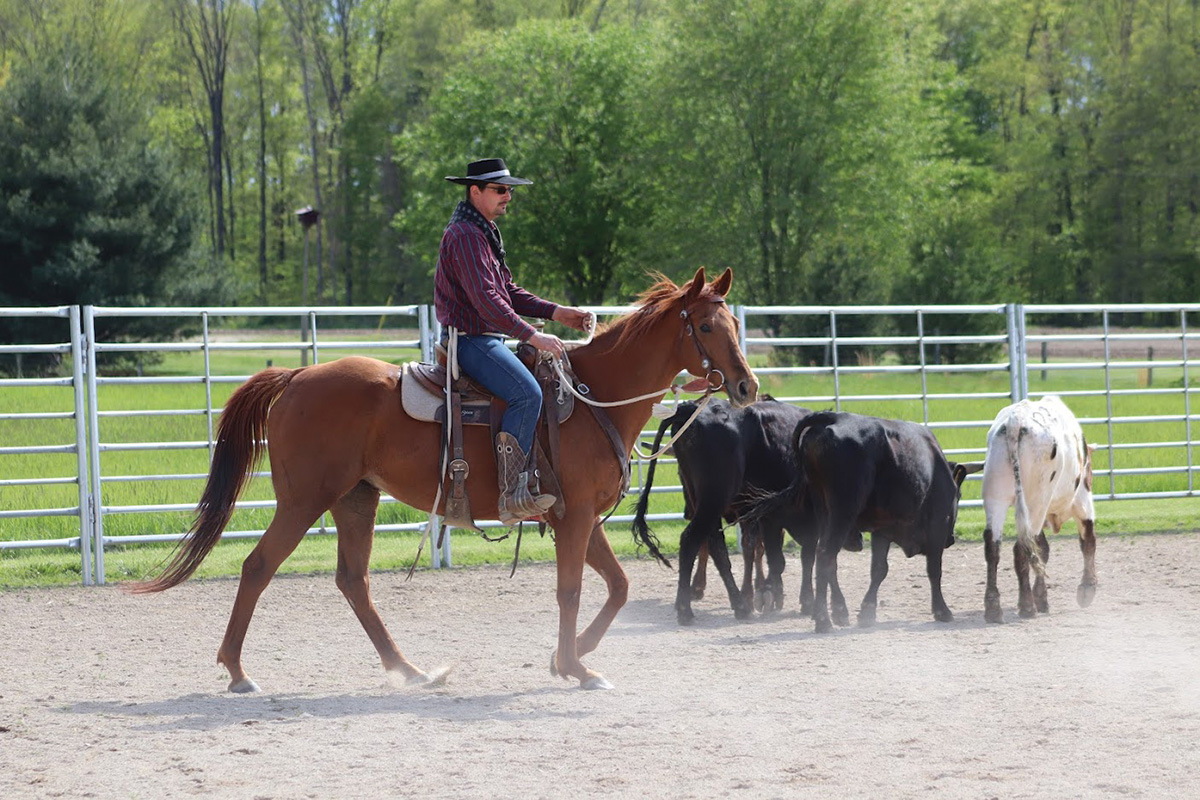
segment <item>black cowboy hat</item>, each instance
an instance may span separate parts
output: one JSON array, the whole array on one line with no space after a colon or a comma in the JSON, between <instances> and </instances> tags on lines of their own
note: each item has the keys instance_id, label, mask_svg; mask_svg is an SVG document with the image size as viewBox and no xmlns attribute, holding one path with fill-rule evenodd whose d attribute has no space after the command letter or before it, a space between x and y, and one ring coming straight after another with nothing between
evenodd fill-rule
<instances>
[{"instance_id":1,"label":"black cowboy hat","mask_svg":"<svg viewBox=\"0 0 1200 800\"><path fill-rule=\"evenodd\" d=\"M446 180L454 183L467 185L491 183L511 186L532 184L533 181L511 175L503 159L496 158L479 160L469 163L466 177L458 177L446 176Z\"/></svg>"}]
</instances>

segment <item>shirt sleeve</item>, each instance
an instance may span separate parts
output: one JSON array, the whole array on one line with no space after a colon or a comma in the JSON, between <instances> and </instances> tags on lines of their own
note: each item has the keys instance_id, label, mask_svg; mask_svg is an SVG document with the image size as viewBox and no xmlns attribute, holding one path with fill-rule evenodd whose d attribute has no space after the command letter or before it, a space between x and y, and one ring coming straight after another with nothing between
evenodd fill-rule
<instances>
[{"instance_id":1,"label":"shirt sleeve","mask_svg":"<svg viewBox=\"0 0 1200 800\"><path fill-rule=\"evenodd\" d=\"M538 304L551 305L515 286L492 252L484 233L467 226L449 232L448 253L450 265L468 301L489 329L523 341L527 340L536 330L521 318L510 299L510 286L527 295L519 301L523 307L531 307L530 298ZM525 312L535 316L535 312Z\"/></svg>"}]
</instances>

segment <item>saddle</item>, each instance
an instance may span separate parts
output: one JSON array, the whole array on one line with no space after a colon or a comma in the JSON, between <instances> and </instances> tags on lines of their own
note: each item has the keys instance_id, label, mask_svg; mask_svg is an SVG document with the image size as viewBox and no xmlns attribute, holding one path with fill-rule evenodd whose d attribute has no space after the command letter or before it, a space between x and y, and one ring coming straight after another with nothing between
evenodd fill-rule
<instances>
[{"instance_id":1,"label":"saddle","mask_svg":"<svg viewBox=\"0 0 1200 800\"><path fill-rule=\"evenodd\" d=\"M448 462L449 486L443 517L444 525L480 531L473 518L465 485L470 469L464 455L462 425L487 425L494 440L505 408L504 401L464 374L450 380L450 389L447 395L447 352L439 345L437 349L438 364L410 362L402 367L401 400L404 411L414 419L442 424L445 435L447 425L449 436L443 435L443 464ZM517 349L518 358L532 371L543 391L543 406L539 425L545 425L550 453L546 453L539 438L535 438L534 447L535 469L531 472L544 481L548 492L558 498L551 511L561 516L566 509L557 475L560 463L559 426L570 417L574 409L574 395L565 387L549 359L541 357L535 348L523 343ZM574 385L579 382L564 359L564 370Z\"/></svg>"}]
</instances>

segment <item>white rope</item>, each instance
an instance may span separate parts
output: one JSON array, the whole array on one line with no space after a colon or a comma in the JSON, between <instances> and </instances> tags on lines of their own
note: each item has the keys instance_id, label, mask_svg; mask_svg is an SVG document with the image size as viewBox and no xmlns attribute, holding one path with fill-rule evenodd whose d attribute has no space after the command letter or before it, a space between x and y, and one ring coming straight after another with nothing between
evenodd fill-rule
<instances>
[{"instance_id":1,"label":"white rope","mask_svg":"<svg viewBox=\"0 0 1200 800\"><path fill-rule=\"evenodd\" d=\"M564 388L581 401L592 406L601 408L623 406L665 395L667 391L676 390L674 386L628 399L613 401L601 401L593 400L578 391L573 385L564 368L560 359L551 357L551 362L559 378L560 389ZM655 460L666 452L694 421L713 396L713 389L710 388L698 404L696 409L683 426L657 451L651 454L643 453L638 440L634 442L633 452L642 460ZM665 406L656 402L653 414L656 418L662 418Z\"/></svg>"}]
</instances>

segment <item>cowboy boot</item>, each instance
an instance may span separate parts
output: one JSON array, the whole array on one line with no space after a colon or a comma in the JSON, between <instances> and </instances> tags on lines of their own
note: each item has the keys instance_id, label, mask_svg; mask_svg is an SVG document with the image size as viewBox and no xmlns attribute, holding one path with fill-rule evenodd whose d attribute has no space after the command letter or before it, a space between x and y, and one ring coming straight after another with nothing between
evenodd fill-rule
<instances>
[{"instance_id":1,"label":"cowboy boot","mask_svg":"<svg viewBox=\"0 0 1200 800\"><path fill-rule=\"evenodd\" d=\"M557 498L548 494L534 494L529 490L530 476L527 456L521 449L515 437L501 430L496 436L496 455L500 493L498 505L500 523L511 526L523 520L543 514L553 506Z\"/></svg>"}]
</instances>

